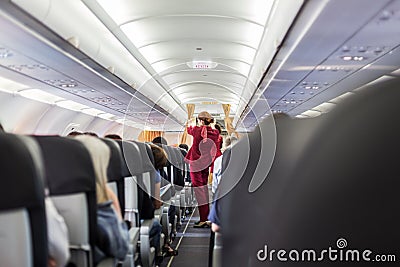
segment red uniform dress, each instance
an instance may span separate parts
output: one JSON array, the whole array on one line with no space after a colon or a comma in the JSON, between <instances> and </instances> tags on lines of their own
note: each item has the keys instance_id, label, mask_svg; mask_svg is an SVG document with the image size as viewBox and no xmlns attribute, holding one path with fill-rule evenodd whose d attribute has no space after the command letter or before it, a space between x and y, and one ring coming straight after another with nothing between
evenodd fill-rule
<instances>
[{"instance_id":1,"label":"red uniform dress","mask_svg":"<svg viewBox=\"0 0 400 267\"><path fill-rule=\"evenodd\" d=\"M187 128L188 134L193 135L193 143L185 158L186 162L190 164L190 171L192 184L195 188L194 189L197 201L199 204L200 221L202 222L206 221L209 212L208 195L208 188L207 186L208 182L209 168L212 164L219 150L218 143L219 133L217 129L213 129L209 126L195 126Z\"/></svg>"},{"instance_id":2,"label":"red uniform dress","mask_svg":"<svg viewBox=\"0 0 400 267\"><path fill-rule=\"evenodd\" d=\"M222 155L222 154L221 150L223 142L223 138L220 134L218 137L218 140L216 144L217 150L217 152L214 158L213 162L211 166L210 172L213 173L214 167L214 163L215 159Z\"/></svg>"}]
</instances>

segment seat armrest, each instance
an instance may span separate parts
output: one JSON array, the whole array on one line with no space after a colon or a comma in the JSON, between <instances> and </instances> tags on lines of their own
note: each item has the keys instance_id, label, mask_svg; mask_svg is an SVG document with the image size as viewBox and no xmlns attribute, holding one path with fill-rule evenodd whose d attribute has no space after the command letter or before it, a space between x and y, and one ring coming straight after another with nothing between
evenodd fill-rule
<instances>
[{"instance_id":1,"label":"seat armrest","mask_svg":"<svg viewBox=\"0 0 400 267\"><path fill-rule=\"evenodd\" d=\"M144 220L141 225L140 230L140 254L143 267L148 267L153 266L155 257L155 248L150 247L150 231L153 224L153 219L149 220Z\"/></svg>"},{"instance_id":2,"label":"seat armrest","mask_svg":"<svg viewBox=\"0 0 400 267\"><path fill-rule=\"evenodd\" d=\"M137 227L131 227L133 228L129 229L129 238L130 244L134 245L134 246L138 243L140 236L140 229Z\"/></svg>"}]
</instances>

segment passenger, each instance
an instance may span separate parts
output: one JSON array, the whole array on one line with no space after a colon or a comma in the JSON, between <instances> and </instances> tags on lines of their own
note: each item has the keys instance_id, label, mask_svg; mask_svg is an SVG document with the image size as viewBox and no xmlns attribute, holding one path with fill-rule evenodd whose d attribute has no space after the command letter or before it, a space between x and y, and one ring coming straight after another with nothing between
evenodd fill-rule
<instances>
[{"instance_id":1,"label":"passenger","mask_svg":"<svg viewBox=\"0 0 400 267\"><path fill-rule=\"evenodd\" d=\"M96 264L106 257L114 257L119 260L123 261L128 251L129 245L129 236L126 224L123 220L121 214L120 207L117 196L113 192L107 185L107 171L110 155L110 151L107 145L97 138L85 135L74 137L78 140L81 141L88 151L92 159L96 181L96 192L98 208L97 211L97 218L98 222L97 229L95 256L95 262Z\"/></svg>"},{"instance_id":2,"label":"passenger","mask_svg":"<svg viewBox=\"0 0 400 267\"><path fill-rule=\"evenodd\" d=\"M215 160L221 156L222 154L221 150L223 146L223 138L221 135L222 131L221 127L217 122L214 126L216 130L218 130L219 133L218 142L216 145L217 149L217 152L214 159L210 169L209 182L211 185L213 182L214 174L214 170Z\"/></svg>"},{"instance_id":3,"label":"passenger","mask_svg":"<svg viewBox=\"0 0 400 267\"><path fill-rule=\"evenodd\" d=\"M48 242L48 267L66 266L68 262L70 255L69 249L68 230L64 219L58 212L47 192L46 193L45 201L46 217L47 226Z\"/></svg>"},{"instance_id":4,"label":"passenger","mask_svg":"<svg viewBox=\"0 0 400 267\"><path fill-rule=\"evenodd\" d=\"M219 232L220 229L219 210L218 200L214 200L212 204L211 210L208 219L211 223L211 228L213 232ZM215 160L214 165L214 169L216 173L214 174L212 186L212 191L214 195L215 196L218 186L221 180L222 174L222 161L224 154L223 154ZM225 150L230 147L234 145L236 143L237 139L236 137L227 137L225 141Z\"/></svg>"},{"instance_id":5,"label":"passenger","mask_svg":"<svg viewBox=\"0 0 400 267\"><path fill-rule=\"evenodd\" d=\"M122 140L121 136L120 136L116 134L108 134L103 137L106 138L107 138L115 140Z\"/></svg>"},{"instance_id":6,"label":"passenger","mask_svg":"<svg viewBox=\"0 0 400 267\"><path fill-rule=\"evenodd\" d=\"M168 210L169 224L170 222L173 227L175 224L175 220L176 208L174 205L170 205ZM162 147L168 145L167 140L164 138L160 136L156 137L152 140L152 143L160 147ZM170 181L170 180L167 173L166 174L163 168L159 169L160 176L167 180ZM172 187L172 194L175 195L175 189L176 188ZM174 228L173 231L176 231Z\"/></svg>"},{"instance_id":7,"label":"passenger","mask_svg":"<svg viewBox=\"0 0 400 267\"><path fill-rule=\"evenodd\" d=\"M69 247L68 232L66 224L63 217L59 214L53 203L51 199L48 195L49 193L47 189L45 191L45 207L47 227L48 247L48 267L65 266L68 262L70 256ZM0 132L4 132L4 127L0 124Z\"/></svg>"},{"instance_id":8,"label":"passenger","mask_svg":"<svg viewBox=\"0 0 400 267\"><path fill-rule=\"evenodd\" d=\"M209 201L207 184L208 184L209 169L217 153L217 149L219 134L218 130L211 128L210 124L214 121L211 115L208 112L204 111L198 115L199 126L190 126L187 128L188 134L193 135L193 144L188 153L185 159L190 165L191 178L197 201L199 204L200 221L195 223L194 227L198 228L209 227L207 221L207 217L209 213Z\"/></svg>"},{"instance_id":9,"label":"passenger","mask_svg":"<svg viewBox=\"0 0 400 267\"><path fill-rule=\"evenodd\" d=\"M167 141L164 137L160 136L156 137L152 140L153 145L154 144L160 144L161 146L164 145L168 145Z\"/></svg>"},{"instance_id":10,"label":"passenger","mask_svg":"<svg viewBox=\"0 0 400 267\"><path fill-rule=\"evenodd\" d=\"M167 163L167 156L164 150L158 146L153 144L150 144L153 153L155 165L156 173L155 195L153 199L153 204L155 209L161 208L162 204L160 193L161 177L160 172ZM152 238L151 246L154 246L156 249L156 256L159 247L160 241L161 230L161 226L158 220L153 220L153 226L150 232L150 238ZM178 254L177 250L174 250L170 245L168 240L163 247L163 251L166 256L175 256Z\"/></svg>"},{"instance_id":11,"label":"passenger","mask_svg":"<svg viewBox=\"0 0 400 267\"><path fill-rule=\"evenodd\" d=\"M221 174L221 166L223 153L221 156L217 157L214 162L213 165L214 169L212 183L212 190L213 196L215 193L220 180ZM227 137L225 141L225 149L231 145L231 137Z\"/></svg>"}]
</instances>

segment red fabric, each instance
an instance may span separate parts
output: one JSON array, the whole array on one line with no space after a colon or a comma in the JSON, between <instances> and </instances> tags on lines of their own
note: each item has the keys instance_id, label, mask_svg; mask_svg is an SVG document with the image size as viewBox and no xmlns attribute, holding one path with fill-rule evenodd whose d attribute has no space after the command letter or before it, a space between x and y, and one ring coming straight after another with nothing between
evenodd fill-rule
<instances>
[{"instance_id":1,"label":"red fabric","mask_svg":"<svg viewBox=\"0 0 400 267\"><path fill-rule=\"evenodd\" d=\"M187 128L188 134L193 135L193 143L185 158L185 162L189 163L194 172L196 172L207 169L211 166L219 150L217 146L218 144L219 133L217 129L213 129L209 126L196 126Z\"/></svg>"},{"instance_id":2,"label":"red fabric","mask_svg":"<svg viewBox=\"0 0 400 267\"><path fill-rule=\"evenodd\" d=\"M208 177L209 173L207 168L205 170L198 172L191 172L191 176L192 184L194 188L196 199L199 204L198 209L199 209L200 219L201 222L207 221L207 219L209 212L209 205L208 186L207 188L208 181Z\"/></svg>"},{"instance_id":3,"label":"red fabric","mask_svg":"<svg viewBox=\"0 0 400 267\"><path fill-rule=\"evenodd\" d=\"M220 135L219 134L218 140L217 144L216 142L217 152L214 158L212 163L210 172L213 173L214 163L215 159L222 155L221 149L223 141L223 137Z\"/></svg>"}]
</instances>

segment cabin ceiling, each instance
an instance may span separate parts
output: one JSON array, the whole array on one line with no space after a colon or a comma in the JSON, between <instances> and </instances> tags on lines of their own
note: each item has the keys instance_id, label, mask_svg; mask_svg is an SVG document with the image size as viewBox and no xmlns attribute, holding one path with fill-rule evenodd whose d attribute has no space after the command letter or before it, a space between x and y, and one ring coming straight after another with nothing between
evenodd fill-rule
<instances>
[{"instance_id":1,"label":"cabin ceiling","mask_svg":"<svg viewBox=\"0 0 400 267\"><path fill-rule=\"evenodd\" d=\"M206 109L218 119L225 117L220 104L231 104L231 113L238 130L245 131L253 127L264 117L272 112L284 112L297 117L321 104L385 75L392 75L399 68L400 20L400 0L369 1L367 6L364 0L250 0L232 1L224 0L186 1L92 0L72 1L52 0L30 1L0 1L2 29L0 33L0 75L66 98L76 101L152 129L181 130L187 118L186 104L196 104L195 114Z\"/></svg>"}]
</instances>

